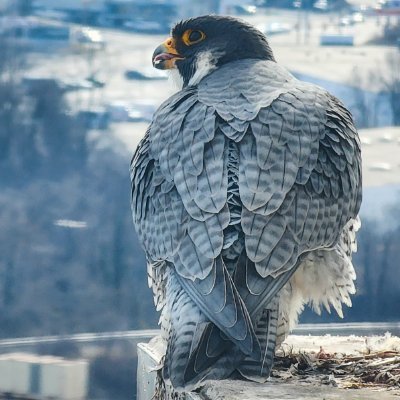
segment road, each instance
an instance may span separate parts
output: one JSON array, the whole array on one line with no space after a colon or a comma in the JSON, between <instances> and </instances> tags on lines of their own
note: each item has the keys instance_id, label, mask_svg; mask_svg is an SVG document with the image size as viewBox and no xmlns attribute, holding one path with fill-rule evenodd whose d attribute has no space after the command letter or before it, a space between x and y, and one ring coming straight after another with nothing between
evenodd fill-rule
<instances>
[{"instance_id":1,"label":"road","mask_svg":"<svg viewBox=\"0 0 400 400\"><path fill-rule=\"evenodd\" d=\"M146 341L160 333L159 329L148 329L144 330L118 331L95 333L83 333L62 335L29 337L20 338L0 339L0 350L6 348L12 347L18 349L27 346L38 344L64 342L75 342L79 343L90 342L92 343L102 341L119 339L126 340L139 340ZM400 322L391 322L389 323L341 323L319 324L299 324L293 331L293 335L328 335L345 337L351 335L356 335L361 337L368 336L383 336L387 331L392 335L400 336Z\"/></svg>"}]
</instances>

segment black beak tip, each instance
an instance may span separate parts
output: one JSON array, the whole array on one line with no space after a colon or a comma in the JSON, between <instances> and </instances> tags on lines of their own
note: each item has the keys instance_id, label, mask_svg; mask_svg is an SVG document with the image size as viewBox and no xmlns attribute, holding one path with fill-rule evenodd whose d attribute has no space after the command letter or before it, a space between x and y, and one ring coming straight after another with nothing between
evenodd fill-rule
<instances>
[{"instance_id":1,"label":"black beak tip","mask_svg":"<svg viewBox=\"0 0 400 400\"><path fill-rule=\"evenodd\" d=\"M153 58L152 63L153 67L157 69L165 69L165 64L164 60L158 59Z\"/></svg>"},{"instance_id":2,"label":"black beak tip","mask_svg":"<svg viewBox=\"0 0 400 400\"><path fill-rule=\"evenodd\" d=\"M161 64L163 64L162 59L158 58L156 58L165 52L165 48L163 45L159 45L154 51L152 57L152 63L153 67L158 69L162 69Z\"/></svg>"}]
</instances>

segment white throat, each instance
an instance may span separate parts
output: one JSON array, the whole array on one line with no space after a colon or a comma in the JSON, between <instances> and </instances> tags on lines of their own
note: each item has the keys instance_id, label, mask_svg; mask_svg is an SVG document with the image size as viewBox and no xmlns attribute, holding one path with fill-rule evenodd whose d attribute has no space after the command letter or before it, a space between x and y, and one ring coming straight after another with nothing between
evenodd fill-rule
<instances>
[{"instance_id":1,"label":"white throat","mask_svg":"<svg viewBox=\"0 0 400 400\"><path fill-rule=\"evenodd\" d=\"M188 86L192 86L196 85L206 76L212 71L216 69L216 58L211 51L206 51L201 53L197 56L196 63L196 72L188 82ZM173 86L180 90L183 88L184 83L183 79L180 74L178 69L174 68L168 70L169 81L172 82Z\"/></svg>"},{"instance_id":2,"label":"white throat","mask_svg":"<svg viewBox=\"0 0 400 400\"><path fill-rule=\"evenodd\" d=\"M189 81L188 85L191 86L197 85L200 81L212 71L216 68L216 59L214 55L210 51L206 51L200 53L197 58L196 63L196 72Z\"/></svg>"},{"instance_id":3,"label":"white throat","mask_svg":"<svg viewBox=\"0 0 400 400\"><path fill-rule=\"evenodd\" d=\"M176 89L181 90L183 87L184 82L183 79L180 74L178 69L177 70L176 68L167 70L168 72L168 74L169 80Z\"/></svg>"}]
</instances>

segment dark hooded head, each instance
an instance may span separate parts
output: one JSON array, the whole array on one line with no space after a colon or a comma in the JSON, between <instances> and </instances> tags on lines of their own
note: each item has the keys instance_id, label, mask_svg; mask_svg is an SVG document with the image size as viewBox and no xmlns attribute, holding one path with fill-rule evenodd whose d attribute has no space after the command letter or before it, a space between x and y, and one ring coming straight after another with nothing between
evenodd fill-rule
<instances>
[{"instance_id":1,"label":"dark hooded head","mask_svg":"<svg viewBox=\"0 0 400 400\"><path fill-rule=\"evenodd\" d=\"M153 55L153 67L160 69L167 69L178 73L183 82L183 86L195 85L205 76L217 68L230 62L243 59L258 59L275 61L273 54L264 34L251 25L243 21L230 17L207 15L179 22L172 30L172 36L162 43L155 51Z\"/></svg>"}]
</instances>

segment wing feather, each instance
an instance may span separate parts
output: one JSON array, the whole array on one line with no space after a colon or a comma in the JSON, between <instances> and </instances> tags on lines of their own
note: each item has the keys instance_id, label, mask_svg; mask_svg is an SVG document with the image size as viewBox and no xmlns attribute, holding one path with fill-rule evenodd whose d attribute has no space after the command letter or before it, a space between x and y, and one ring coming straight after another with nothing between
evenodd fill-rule
<instances>
[{"instance_id":1,"label":"wing feather","mask_svg":"<svg viewBox=\"0 0 400 400\"><path fill-rule=\"evenodd\" d=\"M350 116L338 100L320 88L297 82L294 87L274 100L269 107L261 108L256 119L251 122L251 128L240 143L241 161L239 179L239 189L243 204L241 223L245 238L247 256L254 263L256 271L262 278L279 276L297 265L301 254L319 248L331 248L337 242L345 224L358 213L361 196L360 153L358 139Z\"/></svg>"},{"instance_id":2,"label":"wing feather","mask_svg":"<svg viewBox=\"0 0 400 400\"><path fill-rule=\"evenodd\" d=\"M224 240L223 232L231 219L227 203L227 186L228 182L225 152L226 136L216 127L216 113L214 108L197 101L196 93L189 89L177 94L169 103L165 103L157 113L145 137L140 144L133 158L131 171L132 187L132 207L136 229L151 263L166 261L168 266L173 267L181 285L192 300L212 322L234 342L244 353L258 357L260 350L247 311L228 273L221 256Z\"/></svg>"}]
</instances>

